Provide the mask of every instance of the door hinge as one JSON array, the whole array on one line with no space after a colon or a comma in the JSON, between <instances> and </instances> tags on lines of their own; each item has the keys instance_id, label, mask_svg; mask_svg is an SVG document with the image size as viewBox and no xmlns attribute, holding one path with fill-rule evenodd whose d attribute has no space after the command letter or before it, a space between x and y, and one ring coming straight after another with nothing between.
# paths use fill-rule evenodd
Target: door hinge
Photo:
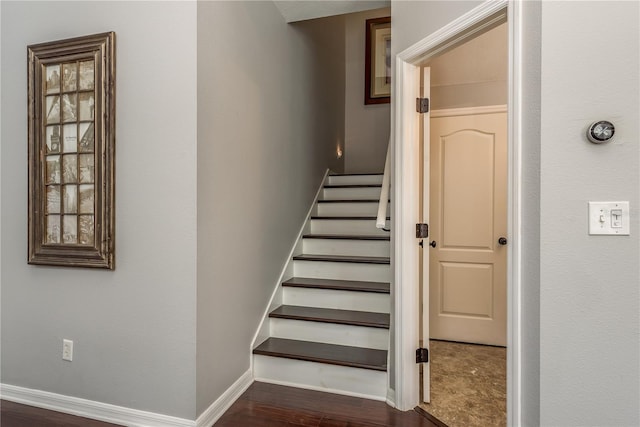
<instances>
[{"instance_id":1,"label":"door hinge","mask_svg":"<svg viewBox=\"0 0 640 427\"><path fill-rule=\"evenodd\" d=\"M429 231L428 224L424 223L420 223L416 224L416 238L427 238L429 233Z\"/></svg>"},{"instance_id":2,"label":"door hinge","mask_svg":"<svg viewBox=\"0 0 640 427\"><path fill-rule=\"evenodd\" d=\"M429 353L428 349L424 348L418 348L416 351L416 363L428 363L429 361Z\"/></svg>"},{"instance_id":3,"label":"door hinge","mask_svg":"<svg viewBox=\"0 0 640 427\"><path fill-rule=\"evenodd\" d=\"M418 113L428 113L429 111L429 98L416 98L416 109Z\"/></svg>"}]
</instances>

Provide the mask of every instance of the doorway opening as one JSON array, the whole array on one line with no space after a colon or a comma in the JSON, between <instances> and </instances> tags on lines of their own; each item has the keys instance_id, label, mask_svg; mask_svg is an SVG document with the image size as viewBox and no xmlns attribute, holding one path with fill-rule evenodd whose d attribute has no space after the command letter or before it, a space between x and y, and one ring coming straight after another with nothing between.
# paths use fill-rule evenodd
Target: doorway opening
<instances>
[{"instance_id":1,"label":"doorway opening","mask_svg":"<svg viewBox=\"0 0 640 427\"><path fill-rule=\"evenodd\" d=\"M522 7L517 3L498 0L494 2L485 2L398 54L396 58L396 80L394 151L394 178L396 227L395 240L395 271L394 280L396 320L395 332L396 364L396 401L399 408L408 409L420 401L422 386L418 367L410 348L429 346L429 339L416 341L421 329L428 332L429 327L420 323L421 301L415 301L420 291L420 254L415 235L416 223L424 222L420 214L421 202L416 198L421 190L419 150L422 143L421 132L422 117L416 113L416 99L421 93L422 63L465 43L490 29L508 21L507 146L507 231L505 237L509 242L505 247L507 254L507 311L506 315L507 393L507 425L519 425L521 407L520 388L521 381L520 362L521 358L520 341L521 321L520 317L521 271L520 227L522 214L520 181L521 155L522 73L520 46L522 38ZM427 362L419 366L428 373L431 365ZM426 374L425 381L431 378Z\"/></svg>"},{"instance_id":2,"label":"doorway opening","mask_svg":"<svg viewBox=\"0 0 640 427\"><path fill-rule=\"evenodd\" d=\"M423 346L430 350L430 362L422 368L421 408L451 427L506 426L507 262L507 149L508 41L507 22L501 22L421 63L421 96L430 100L430 109L421 119L420 170L420 217L430 228L428 240L420 245L420 289L422 304L420 327Z\"/></svg>"}]
</instances>

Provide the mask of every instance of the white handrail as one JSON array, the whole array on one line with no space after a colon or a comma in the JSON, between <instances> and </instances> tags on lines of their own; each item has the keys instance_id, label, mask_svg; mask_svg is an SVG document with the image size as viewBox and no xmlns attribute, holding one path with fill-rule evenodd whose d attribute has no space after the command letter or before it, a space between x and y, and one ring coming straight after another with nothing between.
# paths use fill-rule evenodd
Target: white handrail
<instances>
[{"instance_id":1,"label":"white handrail","mask_svg":"<svg viewBox=\"0 0 640 427\"><path fill-rule=\"evenodd\" d=\"M385 229L386 221L386 215L388 202L389 198L390 184L390 142L389 140L388 148L386 156L383 179L379 203L378 210L376 225L377 229Z\"/></svg>"}]
</instances>

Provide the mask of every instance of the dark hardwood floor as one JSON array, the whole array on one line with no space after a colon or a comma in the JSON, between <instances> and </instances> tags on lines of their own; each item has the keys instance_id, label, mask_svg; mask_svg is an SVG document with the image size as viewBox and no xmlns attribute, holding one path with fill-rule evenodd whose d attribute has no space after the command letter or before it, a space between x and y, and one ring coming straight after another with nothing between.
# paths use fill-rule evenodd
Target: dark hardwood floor
<instances>
[{"instance_id":1,"label":"dark hardwood floor","mask_svg":"<svg viewBox=\"0 0 640 427\"><path fill-rule=\"evenodd\" d=\"M254 382L249 388L216 423L215 427L303 427L424 427L441 427L414 411L402 412L389 407L386 403L364 399L263 383Z\"/></svg>"},{"instance_id":2,"label":"dark hardwood floor","mask_svg":"<svg viewBox=\"0 0 640 427\"><path fill-rule=\"evenodd\" d=\"M383 402L262 383L254 382L249 388L216 423L215 427L392 427L443 427L441 423L433 422L414 411L403 412L393 409ZM0 426L5 427L119 427L112 424L19 404L2 400L0 404Z\"/></svg>"},{"instance_id":3,"label":"dark hardwood floor","mask_svg":"<svg viewBox=\"0 0 640 427\"><path fill-rule=\"evenodd\" d=\"M121 427L113 424L103 422L80 417L42 409L3 400L0 403L0 426L3 427Z\"/></svg>"}]
</instances>

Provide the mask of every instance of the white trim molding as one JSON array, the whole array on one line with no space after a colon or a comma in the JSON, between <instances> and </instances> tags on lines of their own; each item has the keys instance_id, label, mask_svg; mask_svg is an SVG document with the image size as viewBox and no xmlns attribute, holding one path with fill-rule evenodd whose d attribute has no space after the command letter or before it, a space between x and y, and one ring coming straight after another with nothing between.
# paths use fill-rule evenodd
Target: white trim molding
<instances>
[{"instance_id":1,"label":"white trim molding","mask_svg":"<svg viewBox=\"0 0 640 427\"><path fill-rule=\"evenodd\" d=\"M252 371L250 368L214 402L198 417L195 423L195 427L209 427L213 425L250 386L254 381Z\"/></svg>"},{"instance_id":2,"label":"white trim molding","mask_svg":"<svg viewBox=\"0 0 640 427\"><path fill-rule=\"evenodd\" d=\"M6 384L0 384L0 395L2 399L31 406L102 421L132 427L196 427L195 421L176 417L133 409L54 393Z\"/></svg>"},{"instance_id":3,"label":"white trim molding","mask_svg":"<svg viewBox=\"0 0 640 427\"><path fill-rule=\"evenodd\" d=\"M524 421L522 417L522 356L523 352L521 336L522 324L522 235L522 144L523 136L522 119L524 111L523 88L523 62L522 51L523 29L523 17L522 0L509 1L508 13L509 33L509 76L508 101L508 232L509 239L507 265L507 296L508 300L507 327L507 425L513 427L522 425Z\"/></svg>"},{"instance_id":4,"label":"white trim molding","mask_svg":"<svg viewBox=\"0 0 640 427\"><path fill-rule=\"evenodd\" d=\"M6 384L0 384L0 397L5 400L58 412L130 427L208 427L214 424L247 389L254 381L251 369L247 371L198 417L196 421L150 412L64 395Z\"/></svg>"},{"instance_id":5,"label":"white trim molding","mask_svg":"<svg viewBox=\"0 0 640 427\"><path fill-rule=\"evenodd\" d=\"M457 108L434 110L430 111L431 118L452 117L458 116L479 115L487 114L504 113L508 112L507 105L494 105L490 106L468 107L461 108Z\"/></svg>"},{"instance_id":6,"label":"white trim molding","mask_svg":"<svg viewBox=\"0 0 640 427\"><path fill-rule=\"evenodd\" d=\"M399 53L398 56L402 61L413 64L417 64L430 58L438 55L469 40L475 36L506 21L508 0L488 0L440 29Z\"/></svg>"},{"instance_id":7,"label":"white trim molding","mask_svg":"<svg viewBox=\"0 0 640 427\"><path fill-rule=\"evenodd\" d=\"M419 173L418 156L419 130L419 117L415 109L415 99L420 89L419 67L402 60L399 56L396 60L396 112L394 170L395 195L394 216L395 229L394 268L394 319L395 341L394 345L395 361L395 403L397 408L404 411L412 409L418 404L419 394L419 367L415 362L415 350L418 346L419 334L418 268L419 256L415 240L415 225L418 221L419 205L416 196Z\"/></svg>"},{"instance_id":8,"label":"white trim molding","mask_svg":"<svg viewBox=\"0 0 640 427\"><path fill-rule=\"evenodd\" d=\"M508 148L509 152L508 189L508 231L509 235L507 284L508 288L507 385L508 426L517 426L521 424L521 346L520 338L521 288L521 224L521 173L522 61L521 53L522 27L522 8L519 0L493 0L487 1L400 53L396 56L395 95L394 151L393 155L395 207L394 216L396 224L394 261L395 267L394 281L395 303L394 331L395 335L395 406L402 410L410 410L419 403L420 387L414 353L418 345L419 313L417 303L420 287L418 276L419 261L413 229L418 217L418 206L415 196L419 190L417 148L420 141L420 132L414 107L415 99L419 94L420 63L466 41L478 34L506 21L509 26L509 49Z\"/></svg>"}]
</instances>

